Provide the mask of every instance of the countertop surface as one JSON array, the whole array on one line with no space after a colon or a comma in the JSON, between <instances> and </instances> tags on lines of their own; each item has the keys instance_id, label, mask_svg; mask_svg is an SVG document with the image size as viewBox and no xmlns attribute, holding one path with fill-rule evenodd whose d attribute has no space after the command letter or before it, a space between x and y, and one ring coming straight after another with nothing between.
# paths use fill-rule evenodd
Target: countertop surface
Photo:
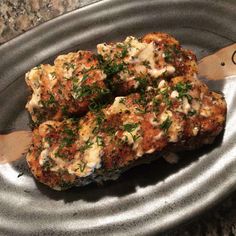
<instances>
[{"instance_id":1,"label":"countertop surface","mask_svg":"<svg viewBox=\"0 0 236 236\"><path fill-rule=\"evenodd\" d=\"M20 0L16 1L12 0L0 0L0 45L33 27L62 14L99 1L100 0L29 0ZM232 236L236 235L236 192L223 201L213 209L209 210L188 224L180 226L173 231L165 233L163 235L176 235L180 236L191 235L191 236L198 235L225 235Z\"/></svg>"}]
</instances>

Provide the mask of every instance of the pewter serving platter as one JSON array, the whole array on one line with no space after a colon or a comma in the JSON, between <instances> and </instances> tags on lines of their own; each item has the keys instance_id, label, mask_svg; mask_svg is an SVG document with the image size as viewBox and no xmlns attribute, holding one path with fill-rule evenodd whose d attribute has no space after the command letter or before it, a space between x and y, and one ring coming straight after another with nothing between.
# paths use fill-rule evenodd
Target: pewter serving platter
<instances>
[{"instance_id":1,"label":"pewter serving platter","mask_svg":"<svg viewBox=\"0 0 236 236\"><path fill-rule=\"evenodd\" d=\"M170 165L163 160L159 159L150 164L133 168L123 175L116 181L99 186L92 184L86 187L76 188L63 192L56 192L35 181L28 170L24 157L15 162L0 165L0 235L141 235L148 235L169 230L183 223L187 223L196 216L217 203L236 189L236 126L236 76L218 81L206 81L210 88L224 93L228 106L227 120L224 133L218 137L214 144L193 152L180 153L180 162L175 165ZM67 14L45 23L0 46L0 132L4 133L19 130L29 130L28 123L30 118L24 108L28 94L24 79L25 72L40 63L51 63L57 55L80 49L90 49L94 50L97 43L121 40L128 35L140 36L153 31L161 31L169 33L176 37L184 46L195 51L199 59L219 49L236 41L236 1L173 0L139 1L106 0Z\"/></svg>"}]
</instances>

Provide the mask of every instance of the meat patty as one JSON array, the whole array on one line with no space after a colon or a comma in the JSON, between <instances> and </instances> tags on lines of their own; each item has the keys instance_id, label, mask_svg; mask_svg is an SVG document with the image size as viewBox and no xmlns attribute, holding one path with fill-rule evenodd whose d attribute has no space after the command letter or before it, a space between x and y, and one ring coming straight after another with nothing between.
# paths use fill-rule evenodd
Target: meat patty
<instances>
[{"instance_id":1,"label":"meat patty","mask_svg":"<svg viewBox=\"0 0 236 236\"><path fill-rule=\"evenodd\" d=\"M118 174L144 160L148 160L155 154L164 152L197 148L205 144L213 142L216 136L223 130L226 114L226 104L222 95L209 90L207 86L190 73L185 74L187 75L164 78L160 80L157 86L151 86L147 82L141 91L125 96L116 97L113 103L103 108L89 112L79 120L69 119L62 121L46 121L33 131L33 143L27 156L27 161L34 176L41 182L56 190L67 189L74 185L79 186L87 184L92 181L100 181L114 178Z\"/></svg>"}]
</instances>

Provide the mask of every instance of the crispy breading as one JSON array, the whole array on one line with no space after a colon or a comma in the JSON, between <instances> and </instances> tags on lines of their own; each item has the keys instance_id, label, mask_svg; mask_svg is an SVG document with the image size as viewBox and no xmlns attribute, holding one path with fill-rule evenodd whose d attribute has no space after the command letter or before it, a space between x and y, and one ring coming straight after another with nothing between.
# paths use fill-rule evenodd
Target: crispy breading
<instances>
[{"instance_id":1,"label":"crispy breading","mask_svg":"<svg viewBox=\"0 0 236 236\"><path fill-rule=\"evenodd\" d=\"M217 135L221 132L224 126L226 111L226 104L222 95L209 91L206 85L199 81L196 77L190 76L181 76L166 80L162 80L157 88L149 87L142 93L137 93L131 94L125 97L116 97L115 101L110 105L98 111L88 113L78 121L66 120L62 122L50 121L44 123L34 130L34 143L27 157L27 160L33 173L39 181L55 189L63 189L68 188L74 185L83 185L87 183L87 179L96 181L96 177L105 177L107 173L115 172L131 166L144 157L148 158L150 154L160 153L166 151L192 149L212 142Z\"/></svg>"},{"instance_id":2,"label":"crispy breading","mask_svg":"<svg viewBox=\"0 0 236 236\"><path fill-rule=\"evenodd\" d=\"M154 33L145 35L141 40L134 37L128 37L122 42L108 44L104 43L97 46L98 52L98 56L88 51L80 51L59 56L55 60L53 65L41 65L34 68L26 74L26 82L32 91L32 95L26 106L33 120L37 125L46 120L61 120L66 117L76 117L83 116L97 100L105 103L116 96L128 95L132 92L139 92L147 85L156 87L162 78L166 79L177 76L190 75L194 75L197 71L195 55L189 50L183 49L173 37L163 33Z\"/></svg>"},{"instance_id":3,"label":"crispy breading","mask_svg":"<svg viewBox=\"0 0 236 236\"><path fill-rule=\"evenodd\" d=\"M27 161L33 174L38 180L54 189L60 190L69 188L74 185L81 186L93 181L99 181L113 178L119 173L139 163L143 160L150 160L151 156L169 151L174 151L194 149L206 144L212 143L217 135L223 130L226 116L226 103L222 95L209 90L207 86L197 78L197 65L195 55L189 50L183 49L177 40L165 33L150 33L139 39L128 37L122 42L97 45L98 56L86 51L81 51L60 56L55 60L54 65L42 65L31 70L26 77L26 81L33 91L31 99L27 104L27 108L30 112L33 120L40 125L33 130L33 143L27 156ZM83 116L78 119L74 116Z\"/></svg>"},{"instance_id":4,"label":"crispy breading","mask_svg":"<svg viewBox=\"0 0 236 236\"><path fill-rule=\"evenodd\" d=\"M26 82L33 91L32 97L28 102L26 106L31 115L33 121L38 124L48 119L55 120L61 120L65 117L69 117L72 115L83 115L88 111L88 107L94 100L99 100L103 96L107 95L109 92L104 82L106 76L100 68L100 66L96 57L92 52L86 51L78 51L78 52L65 55L61 55L56 58L53 66L49 65L41 65L34 68L26 74Z\"/></svg>"},{"instance_id":5,"label":"crispy breading","mask_svg":"<svg viewBox=\"0 0 236 236\"><path fill-rule=\"evenodd\" d=\"M109 79L109 83L112 85L113 91L117 96L126 95L132 91L137 91L143 88L142 78L144 78L149 86L156 86L162 78L172 78L178 76L189 75L193 75L197 73L197 69L196 56L189 50L183 49L178 42L178 41L169 35L164 33L153 33L145 35L141 40L131 36L126 38L123 42L111 43L109 44L105 43L97 45L98 54L102 57L103 69Z\"/></svg>"}]
</instances>

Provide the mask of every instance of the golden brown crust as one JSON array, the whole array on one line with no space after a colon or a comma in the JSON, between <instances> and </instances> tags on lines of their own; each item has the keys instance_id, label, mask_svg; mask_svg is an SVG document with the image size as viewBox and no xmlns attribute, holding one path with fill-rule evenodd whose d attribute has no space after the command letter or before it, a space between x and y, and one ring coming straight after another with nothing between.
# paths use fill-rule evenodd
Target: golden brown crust
<instances>
[{"instance_id":1,"label":"golden brown crust","mask_svg":"<svg viewBox=\"0 0 236 236\"><path fill-rule=\"evenodd\" d=\"M144 95L138 93L129 95L125 97L116 98L115 102L102 110L98 113L89 113L78 122L72 123L68 121L58 122L50 122L48 127L47 122L39 126L39 130L35 129L34 134L34 145L32 148L32 153L27 158L33 173L40 181L54 188L61 188L68 177L69 181L69 186L80 177L81 173L68 174L66 164L57 169L53 164L51 169L44 170L44 163L40 167L39 163L42 156L43 147L50 146L48 154L48 158L55 161L55 156L51 156L66 137L64 130L68 128L73 131L74 142L60 151L67 156L58 156L57 158L62 158L65 163L71 163L78 161L76 158L80 152L82 159L84 154L81 150L89 140L94 143L98 141L95 137L99 137L99 141L101 145L99 152L100 164L98 168L103 172L107 172L120 169L131 165L138 159L144 155L169 150L177 150L192 149L201 146L206 143L211 143L223 128L224 126L226 111L226 104L223 97L216 93L209 91L207 87L195 78L187 76L174 78L169 81L159 82L163 85L158 89L146 91ZM46 142L50 137L54 137L53 143L48 146ZM145 105L140 102L145 96L146 101ZM178 96L173 96L178 89L179 93ZM92 146L87 146L89 152ZM95 169L89 175L94 173Z\"/></svg>"},{"instance_id":2,"label":"golden brown crust","mask_svg":"<svg viewBox=\"0 0 236 236\"><path fill-rule=\"evenodd\" d=\"M104 177L106 173L126 168L134 164L145 155L173 150L174 151L197 148L207 143L211 143L218 134L223 130L226 114L226 103L222 95L209 90L205 84L196 78L196 58L191 51L182 49L177 41L172 37L163 33L153 33L145 36L139 41L131 37L122 43L100 45L98 51L104 57L101 66L107 74L108 78L119 95L126 94L122 97L117 97L110 104L105 106L98 103L85 115L78 120L48 121L41 124L33 131L33 144L27 158L28 163L35 177L41 182L55 189L66 189L79 182L83 185L87 183L82 181L88 178ZM62 79L59 75L64 74L63 60L71 60L75 55L70 54L57 59L54 64L58 67L58 80L65 84L64 95L69 97L67 101L71 101L71 83ZM89 84L97 81L98 75L102 71L92 70L85 82ZM69 113L74 113L76 108L81 109L82 105L69 102ZM91 55L86 52L79 62L86 64ZM88 105L87 100L81 100L85 110ZM102 89L105 82L102 79L98 85ZM76 76L80 76L82 68L78 68ZM146 58L143 52L150 54L152 58ZM55 95L59 97L58 90L54 90ZM153 55L158 51L162 52L157 56ZM56 98L63 104L63 99ZM131 58L131 54L138 58ZM119 68L120 63L125 64ZM144 68L139 68L144 63ZM50 66L45 70L51 70ZM60 119L64 115L59 114ZM112 55L107 55L108 51ZM157 61L152 65L153 61ZM148 59L149 63L145 62Z\"/></svg>"},{"instance_id":3,"label":"golden brown crust","mask_svg":"<svg viewBox=\"0 0 236 236\"><path fill-rule=\"evenodd\" d=\"M54 120L61 120L65 117L69 117L73 115L84 115L88 110L88 106L93 99L100 99L100 96L109 92L104 82L106 76L100 68L100 66L96 57L92 52L86 51L78 51L78 52L60 56L56 58L53 66L49 65L41 65L38 67L32 69L26 76L26 83L32 88L34 88L34 81L37 80L38 84L38 96L39 100L36 104L31 102L33 97L33 95L27 105L27 109L29 110L34 122L39 123L49 119Z\"/></svg>"}]
</instances>

